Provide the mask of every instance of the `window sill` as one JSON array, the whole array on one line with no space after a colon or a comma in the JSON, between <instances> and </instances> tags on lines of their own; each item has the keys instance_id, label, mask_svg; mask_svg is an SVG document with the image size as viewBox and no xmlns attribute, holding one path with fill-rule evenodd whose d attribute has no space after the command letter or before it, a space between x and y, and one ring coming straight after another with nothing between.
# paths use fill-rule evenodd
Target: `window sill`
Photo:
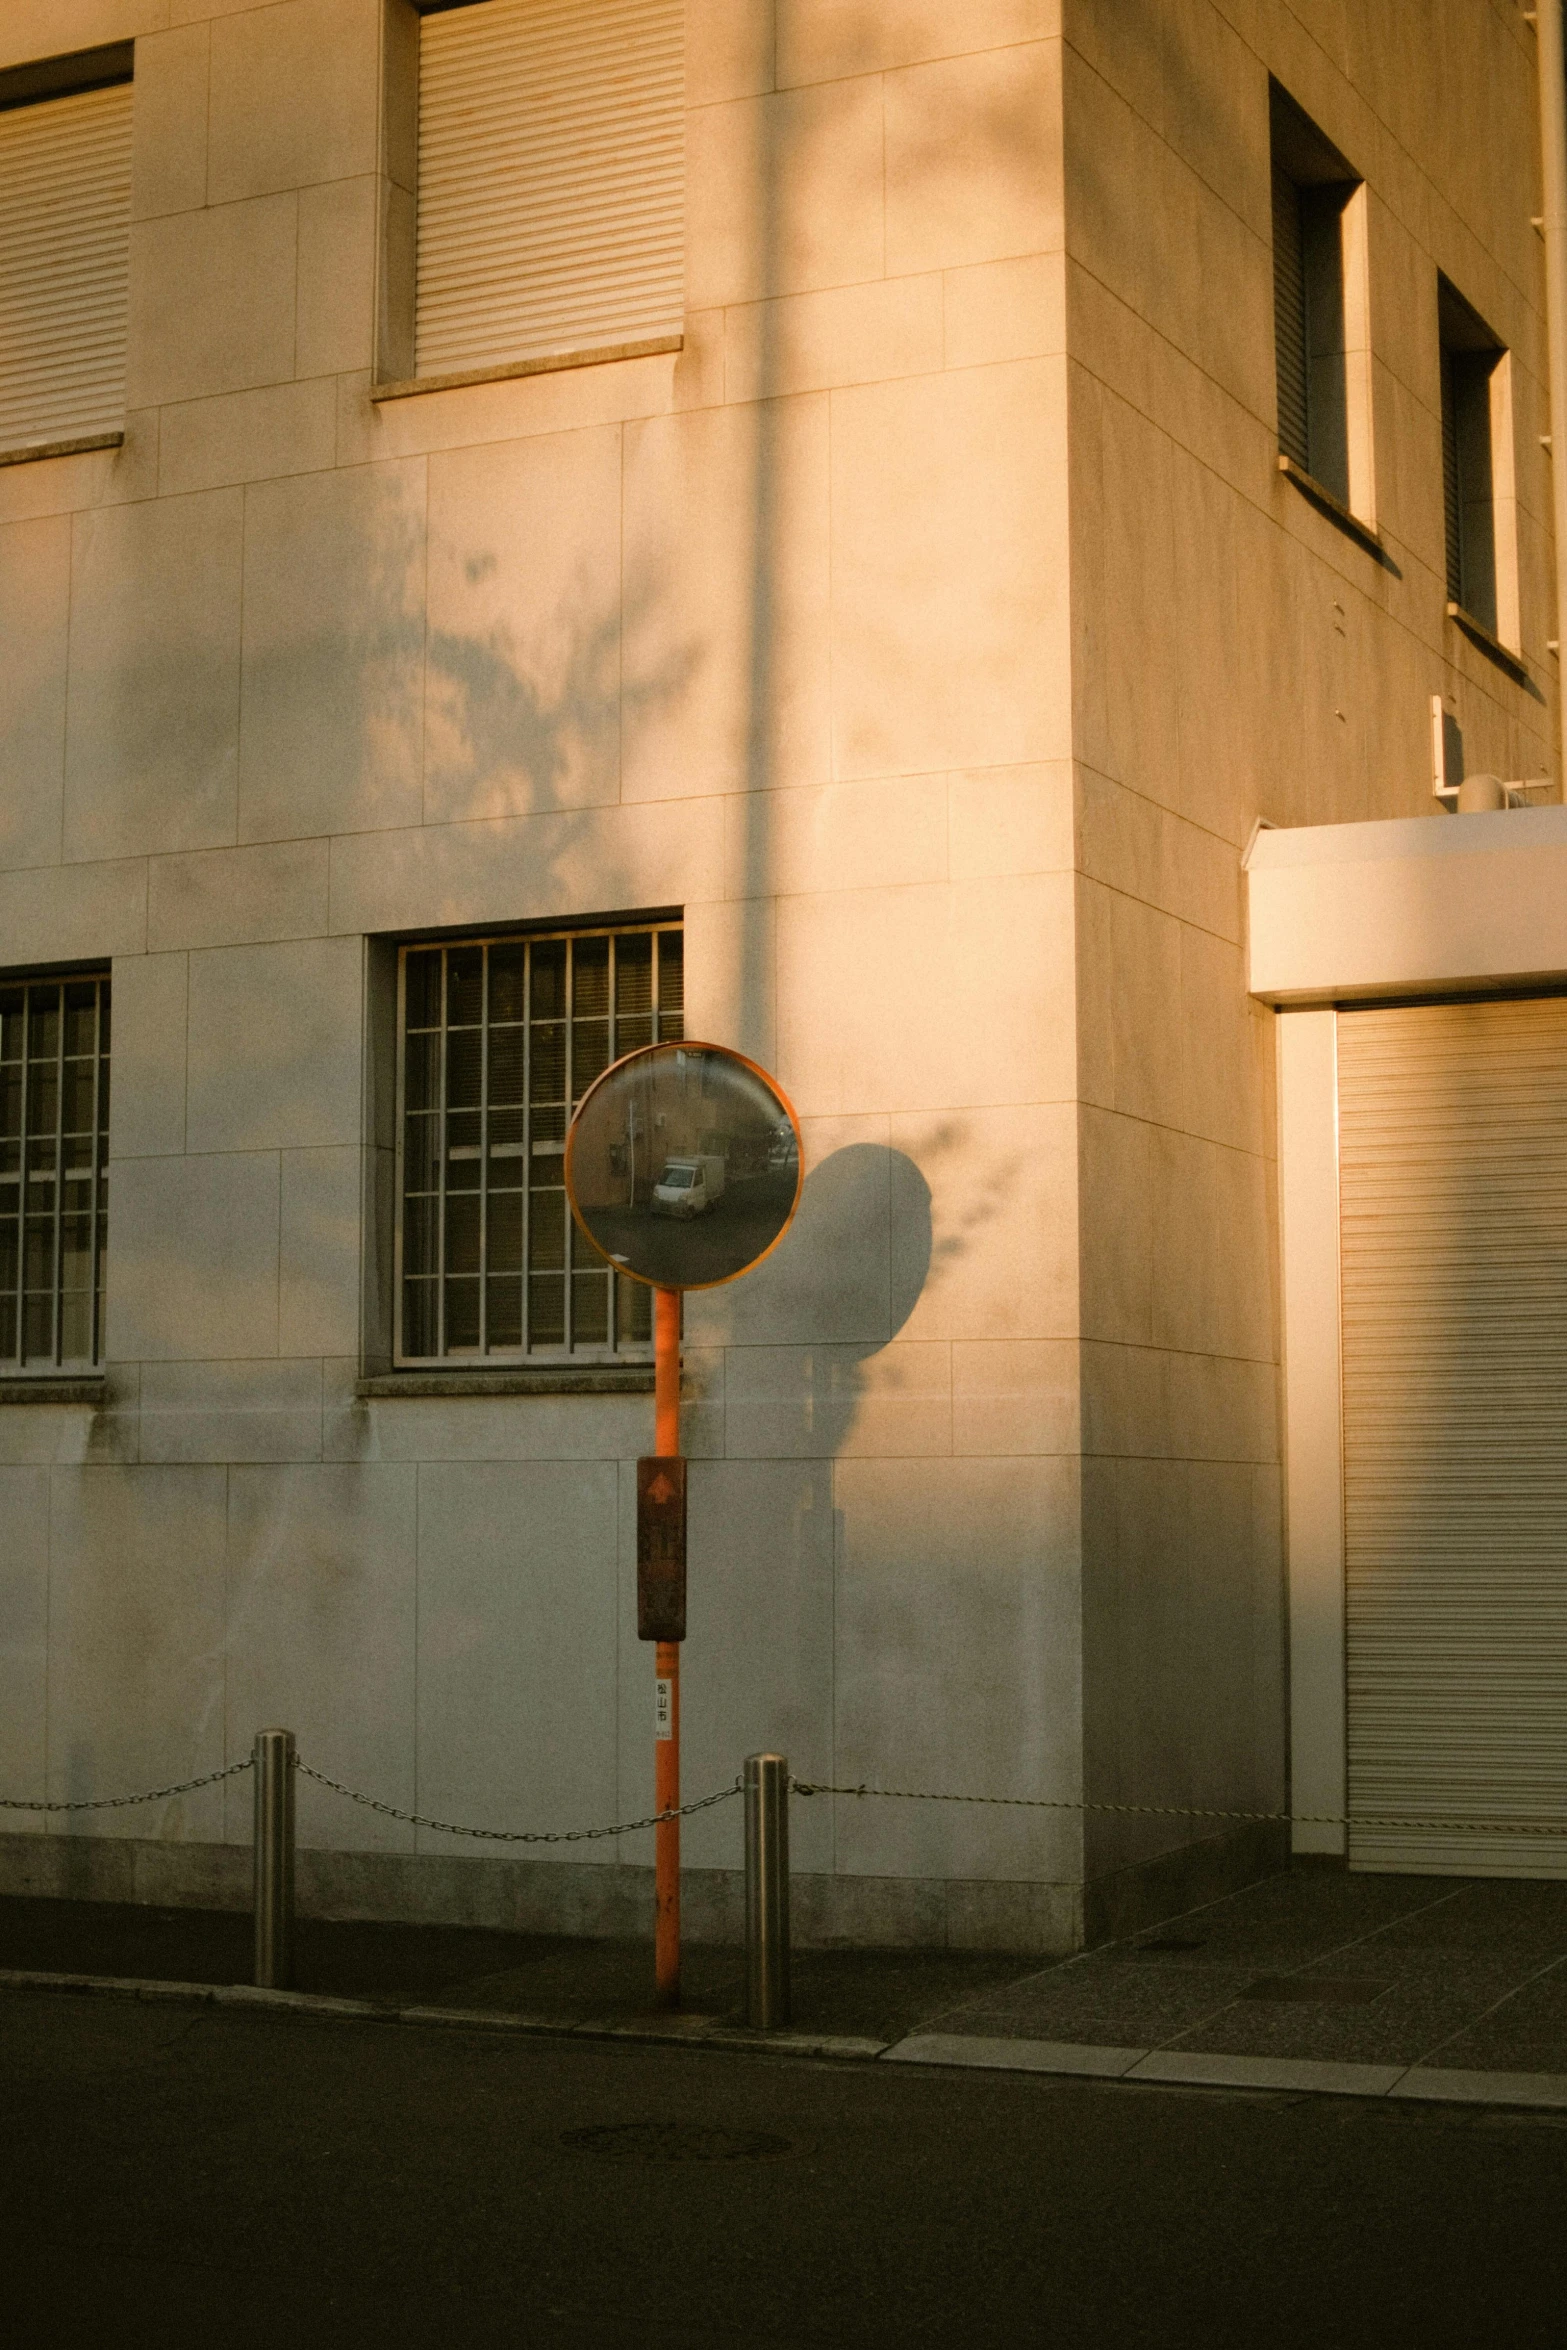
<instances>
[{"instance_id":1,"label":"window sill","mask_svg":"<svg viewBox=\"0 0 1567 2350\"><path fill-rule=\"evenodd\" d=\"M613 345L597 346L569 352L548 355L499 366L373 384L368 392L372 404L440 391L677 352L683 348L684 336L676 334Z\"/></svg>"},{"instance_id":2,"label":"window sill","mask_svg":"<svg viewBox=\"0 0 1567 2350\"><path fill-rule=\"evenodd\" d=\"M548 1366L448 1372L403 1371L365 1376L356 1382L355 1393L360 1400L426 1400L501 1396L651 1394L655 1386L652 1361L641 1363Z\"/></svg>"},{"instance_id":3,"label":"window sill","mask_svg":"<svg viewBox=\"0 0 1567 2350\"><path fill-rule=\"evenodd\" d=\"M1278 470L1299 492L1366 550L1391 569L1391 559L1377 531L1343 504L1333 492L1281 451L1277 458Z\"/></svg>"},{"instance_id":4,"label":"window sill","mask_svg":"<svg viewBox=\"0 0 1567 2350\"><path fill-rule=\"evenodd\" d=\"M0 1378L0 1404L86 1404L100 1406L108 1400L108 1380L103 1374L57 1375L42 1374L34 1377L23 1376Z\"/></svg>"},{"instance_id":5,"label":"window sill","mask_svg":"<svg viewBox=\"0 0 1567 2350\"><path fill-rule=\"evenodd\" d=\"M1520 654L1507 646L1481 622L1452 599L1445 603L1445 613L1477 647L1519 682L1529 683L1528 670Z\"/></svg>"},{"instance_id":6,"label":"window sill","mask_svg":"<svg viewBox=\"0 0 1567 2350\"><path fill-rule=\"evenodd\" d=\"M32 444L20 448L0 451L0 466L7 466L101 450L118 448L123 445L125 435L123 429L110 432Z\"/></svg>"}]
</instances>

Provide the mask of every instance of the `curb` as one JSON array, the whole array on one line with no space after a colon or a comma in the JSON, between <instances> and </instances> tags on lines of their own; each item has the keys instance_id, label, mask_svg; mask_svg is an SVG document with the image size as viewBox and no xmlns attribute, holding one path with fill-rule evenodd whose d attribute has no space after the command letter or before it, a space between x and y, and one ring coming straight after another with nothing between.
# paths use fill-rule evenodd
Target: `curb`
<instances>
[{"instance_id":1,"label":"curb","mask_svg":"<svg viewBox=\"0 0 1567 2350\"><path fill-rule=\"evenodd\" d=\"M658 2019L585 2018L574 2021L507 2011L396 2004L235 1984L208 1984L39 1970L0 1969L0 1992L38 1990L166 2003L244 2008L346 2021L557 2038L581 2038L667 2045L712 2046L861 2062L881 2056L891 2044L882 2039L787 2031L753 2031L718 2018L690 2015Z\"/></svg>"},{"instance_id":2,"label":"curb","mask_svg":"<svg viewBox=\"0 0 1567 2350\"><path fill-rule=\"evenodd\" d=\"M1345 2063L1306 2059L1237 2056L1196 2050L1146 2049L943 2034L915 2034L885 2049L883 2062L1006 2071L1187 2086L1239 2088L1349 2097L1557 2110L1567 2110L1567 2074L1490 2072L1416 2065Z\"/></svg>"},{"instance_id":3,"label":"curb","mask_svg":"<svg viewBox=\"0 0 1567 2350\"><path fill-rule=\"evenodd\" d=\"M661 2020L590 2018L573 2022L521 2013L385 2003L237 1984L217 1985L36 1970L0 1969L0 1992L34 1990L301 2015L335 2020L510 2035L704 2047L842 2061L873 2061L941 2069L997 2071L1055 2077L1567 2112L1567 2074L1481 2071L1419 2065L1381 2065L937 2033L913 2034L893 2043L876 2038L787 2031L760 2032L697 2014Z\"/></svg>"}]
</instances>

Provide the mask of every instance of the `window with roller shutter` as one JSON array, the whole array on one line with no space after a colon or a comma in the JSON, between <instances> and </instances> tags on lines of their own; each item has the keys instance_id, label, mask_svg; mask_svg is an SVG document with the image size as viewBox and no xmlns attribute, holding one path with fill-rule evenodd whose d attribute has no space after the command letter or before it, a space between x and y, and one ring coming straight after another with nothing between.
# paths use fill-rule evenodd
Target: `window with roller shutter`
<instances>
[{"instance_id":1,"label":"window with roller shutter","mask_svg":"<svg viewBox=\"0 0 1567 2350\"><path fill-rule=\"evenodd\" d=\"M1360 184L1343 158L1275 83L1271 93L1270 123L1278 444L1282 454L1346 508L1352 504L1350 449L1351 386L1348 380L1345 248L1345 216Z\"/></svg>"},{"instance_id":2,"label":"window with roller shutter","mask_svg":"<svg viewBox=\"0 0 1567 2350\"><path fill-rule=\"evenodd\" d=\"M1447 601L1493 635L1505 632L1506 580L1499 580L1497 529L1497 476L1506 460L1505 440L1495 432L1492 413L1496 392L1503 387L1506 356L1497 339L1452 285L1438 276L1438 307Z\"/></svg>"},{"instance_id":3,"label":"window with roller shutter","mask_svg":"<svg viewBox=\"0 0 1567 2350\"><path fill-rule=\"evenodd\" d=\"M469 0L423 17L419 42L415 374L420 379L486 374L541 360L672 347L682 326L684 202L684 0Z\"/></svg>"},{"instance_id":4,"label":"window with roller shutter","mask_svg":"<svg viewBox=\"0 0 1567 2350\"><path fill-rule=\"evenodd\" d=\"M0 74L0 461L116 441L124 423L131 154L131 45L127 43Z\"/></svg>"}]
</instances>

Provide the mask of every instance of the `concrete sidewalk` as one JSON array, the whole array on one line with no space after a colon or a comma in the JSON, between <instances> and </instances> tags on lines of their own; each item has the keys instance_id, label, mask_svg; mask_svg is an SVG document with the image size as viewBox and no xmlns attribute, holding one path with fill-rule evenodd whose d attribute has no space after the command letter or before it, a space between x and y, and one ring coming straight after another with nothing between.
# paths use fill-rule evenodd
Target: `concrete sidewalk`
<instances>
[{"instance_id":1,"label":"concrete sidewalk","mask_svg":"<svg viewBox=\"0 0 1567 2350\"><path fill-rule=\"evenodd\" d=\"M774 2046L901 2062L1567 2108L1567 1883L1353 1875L1335 1865L1305 1864L1133 1939L1049 1966L985 1954L870 1951L796 1952L794 2029ZM333 1999L342 2013L519 2024L538 2031L731 2042L743 2034L741 1952L697 1946L687 1949L683 2014L661 2015L651 2007L651 1951L645 1944L557 1940L457 1928L302 1920L299 1935L299 2003ZM248 1982L250 1919L242 1915L10 1898L0 1902L0 1970L46 1976L214 1987Z\"/></svg>"},{"instance_id":2,"label":"concrete sidewalk","mask_svg":"<svg viewBox=\"0 0 1567 2350\"><path fill-rule=\"evenodd\" d=\"M1144 1934L975 1995L887 2052L902 2061L985 2063L1133 2078L1567 2106L1567 1882L1354 1875L1340 1866L1306 1863Z\"/></svg>"},{"instance_id":3,"label":"concrete sidewalk","mask_svg":"<svg viewBox=\"0 0 1567 2350\"><path fill-rule=\"evenodd\" d=\"M417 2007L525 2016L541 2027L673 2025L686 2037L697 2024L739 2025L744 2000L744 1957L741 1949L688 1943L683 1954L684 2011L674 2020L654 2009L652 1943L512 1934L487 1929L301 1918L298 1923L296 1985L306 1995L362 2000L389 2011ZM253 1924L248 1913L169 1909L12 1896L0 1898L0 1969L221 1986L251 1981ZM1039 1962L992 1954L844 1950L794 1953L794 2019L799 2032L880 2046L990 1990L1001 1990Z\"/></svg>"}]
</instances>

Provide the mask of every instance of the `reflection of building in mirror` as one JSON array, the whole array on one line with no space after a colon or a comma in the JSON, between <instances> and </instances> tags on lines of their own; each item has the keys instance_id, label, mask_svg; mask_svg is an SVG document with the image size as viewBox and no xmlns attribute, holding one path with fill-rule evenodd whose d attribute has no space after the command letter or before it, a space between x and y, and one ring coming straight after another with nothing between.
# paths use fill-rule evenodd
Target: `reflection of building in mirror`
<instances>
[{"instance_id":1,"label":"reflection of building in mirror","mask_svg":"<svg viewBox=\"0 0 1567 2350\"><path fill-rule=\"evenodd\" d=\"M582 1125L576 1145L575 1186L580 1203L647 1205L672 1165L699 1167L705 1173L708 1201L717 1201L727 1182L753 1179L792 1162L793 1132L787 1117L780 1121L773 1091L743 1065L711 1051L678 1048L666 1054L638 1056L606 1094L605 1112Z\"/></svg>"},{"instance_id":2,"label":"reflection of building in mirror","mask_svg":"<svg viewBox=\"0 0 1567 2350\"><path fill-rule=\"evenodd\" d=\"M701 1286L731 1278L773 1247L793 1213L800 1180L799 1147L789 1106L759 1069L723 1048L673 1044L633 1055L603 1077L584 1101L573 1127L568 1182L579 1223L595 1247L614 1265L656 1285Z\"/></svg>"}]
</instances>

